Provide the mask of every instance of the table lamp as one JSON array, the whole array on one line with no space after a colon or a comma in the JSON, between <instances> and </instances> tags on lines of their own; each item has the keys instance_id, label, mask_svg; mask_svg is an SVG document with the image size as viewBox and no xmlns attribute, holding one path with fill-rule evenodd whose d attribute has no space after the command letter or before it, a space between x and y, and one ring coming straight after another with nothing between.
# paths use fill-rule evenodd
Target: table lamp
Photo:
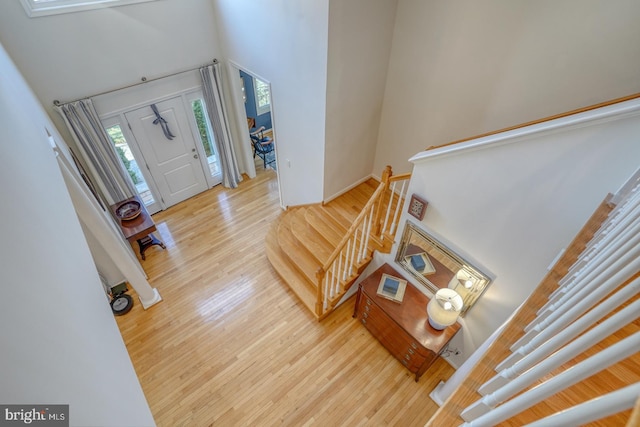
<instances>
[{"instance_id":1,"label":"table lamp","mask_svg":"<svg viewBox=\"0 0 640 427\"><path fill-rule=\"evenodd\" d=\"M463 301L461 296L453 290L448 288L444 288L437 291L433 298L428 302L427 309L429 323L435 330L442 330L456 322L459 314L463 306Z\"/></svg>"}]
</instances>

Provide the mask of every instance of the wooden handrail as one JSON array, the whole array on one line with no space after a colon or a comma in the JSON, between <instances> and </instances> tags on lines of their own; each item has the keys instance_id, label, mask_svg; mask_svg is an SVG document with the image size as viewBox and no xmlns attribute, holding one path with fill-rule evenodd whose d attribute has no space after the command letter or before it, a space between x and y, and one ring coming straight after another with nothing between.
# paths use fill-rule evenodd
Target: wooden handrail
<instances>
[{"instance_id":1,"label":"wooden handrail","mask_svg":"<svg viewBox=\"0 0 640 427\"><path fill-rule=\"evenodd\" d=\"M394 175L389 178L389 182L400 181L408 179L411 177L411 173L407 173L396 175Z\"/></svg>"},{"instance_id":2,"label":"wooden handrail","mask_svg":"<svg viewBox=\"0 0 640 427\"><path fill-rule=\"evenodd\" d=\"M348 229L325 263L316 271L317 289L316 314L321 318L328 314L328 308L334 304L346 291L360 270L371 256L372 251L369 247L369 240L373 238L382 250L387 250L389 238L392 242L400 205L405 193L401 190L399 195L394 191L396 182L409 179L412 174L406 173L393 178L391 167L387 166L383 172L380 183ZM389 208L397 195L398 198L390 231L382 233L380 225L382 212L387 195L389 194ZM385 217L385 227L388 220L389 210Z\"/></svg>"},{"instance_id":3,"label":"wooden handrail","mask_svg":"<svg viewBox=\"0 0 640 427\"><path fill-rule=\"evenodd\" d=\"M385 183L381 182L356 218L351 225L325 264L320 268L325 273L331 266L355 231L364 219L372 206L378 199L380 195L385 189Z\"/></svg>"},{"instance_id":4,"label":"wooden handrail","mask_svg":"<svg viewBox=\"0 0 640 427\"><path fill-rule=\"evenodd\" d=\"M631 95L599 103L558 114L535 120L489 132L438 145L427 147L425 151L441 148L469 141L509 131L561 118L588 111L635 99L640 98L640 93L636 93Z\"/></svg>"}]
</instances>

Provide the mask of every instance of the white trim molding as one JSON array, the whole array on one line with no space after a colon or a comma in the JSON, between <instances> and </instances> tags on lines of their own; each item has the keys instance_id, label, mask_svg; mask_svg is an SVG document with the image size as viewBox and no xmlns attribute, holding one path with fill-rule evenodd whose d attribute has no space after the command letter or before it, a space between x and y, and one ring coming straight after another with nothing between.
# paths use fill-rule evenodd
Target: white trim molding
<instances>
[{"instance_id":1,"label":"white trim molding","mask_svg":"<svg viewBox=\"0 0 640 427\"><path fill-rule=\"evenodd\" d=\"M27 14L30 18L59 14L77 12L112 7L127 5L158 0L20 0Z\"/></svg>"},{"instance_id":2,"label":"white trim molding","mask_svg":"<svg viewBox=\"0 0 640 427\"><path fill-rule=\"evenodd\" d=\"M572 128L576 128L633 116L640 115L640 97L584 112L538 123L504 132L477 138L467 141L419 152L408 160L414 164L429 159L458 152L464 150L480 149L495 145L514 143L538 134L545 134Z\"/></svg>"}]
</instances>

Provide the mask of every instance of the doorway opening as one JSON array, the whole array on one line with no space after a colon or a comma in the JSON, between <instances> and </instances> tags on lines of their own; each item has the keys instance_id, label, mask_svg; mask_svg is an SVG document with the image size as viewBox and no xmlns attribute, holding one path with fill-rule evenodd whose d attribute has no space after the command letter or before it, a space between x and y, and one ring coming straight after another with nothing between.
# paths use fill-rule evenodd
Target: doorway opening
<instances>
[{"instance_id":1,"label":"doorway opening","mask_svg":"<svg viewBox=\"0 0 640 427\"><path fill-rule=\"evenodd\" d=\"M252 151L256 170L260 170L260 159L262 159L262 164L263 169L269 168L277 171L275 151L275 146L273 134L273 124L271 112L271 104L270 87L268 83L242 70L239 70L240 84L244 105L244 114L246 117Z\"/></svg>"},{"instance_id":2,"label":"doorway opening","mask_svg":"<svg viewBox=\"0 0 640 427\"><path fill-rule=\"evenodd\" d=\"M278 169L278 145L271 84L268 80L231 61L229 67L237 119L243 144L246 148L245 164L249 177L254 178L258 172L269 170L277 173ZM264 142L272 141L272 144L267 145L268 152L263 154L256 151L254 143L256 138ZM278 172L278 184L281 176Z\"/></svg>"}]
</instances>

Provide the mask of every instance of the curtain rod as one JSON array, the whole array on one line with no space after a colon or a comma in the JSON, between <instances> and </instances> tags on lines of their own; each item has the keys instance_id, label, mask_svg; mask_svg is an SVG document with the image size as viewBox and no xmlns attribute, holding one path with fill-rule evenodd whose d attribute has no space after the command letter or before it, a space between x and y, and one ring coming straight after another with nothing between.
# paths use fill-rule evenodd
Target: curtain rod
<instances>
[{"instance_id":1,"label":"curtain rod","mask_svg":"<svg viewBox=\"0 0 640 427\"><path fill-rule=\"evenodd\" d=\"M101 92L90 96L62 103L58 100L53 100L53 105L58 106L78 101L82 99L91 98L111 93L117 91L137 86L143 84L166 78L174 76L180 74L196 70L202 68L202 67L198 67L176 72L162 76L150 79L147 79L145 76L141 77L141 82L135 83L115 89L110 90ZM215 57L211 63L216 64L219 62ZM209 65L208 63L203 66Z\"/></svg>"}]
</instances>

